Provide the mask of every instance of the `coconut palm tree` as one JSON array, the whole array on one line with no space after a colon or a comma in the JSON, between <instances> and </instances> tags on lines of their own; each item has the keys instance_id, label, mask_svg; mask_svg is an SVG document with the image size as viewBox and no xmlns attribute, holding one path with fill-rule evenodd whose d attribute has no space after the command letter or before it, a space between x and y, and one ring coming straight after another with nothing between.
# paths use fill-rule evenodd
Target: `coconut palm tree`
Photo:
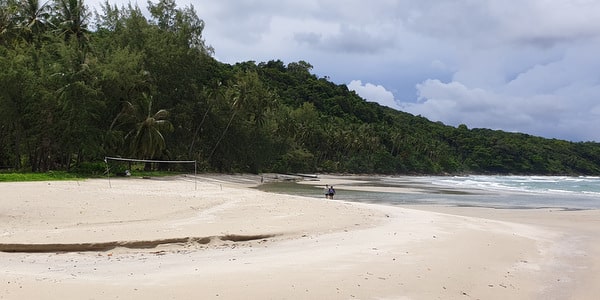
<instances>
[{"instance_id":1,"label":"coconut palm tree","mask_svg":"<svg viewBox=\"0 0 600 300\"><path fill-rule=\"evenodd\" d=\"M242 72L236 75L235 83L226 89L224 95L230 102L231 115L222 133L218 139L210 154L208 159L210 160L218 148L223 139L226 135L236 117L241 113L246 113L248 118L251 119L255 128L262 126L266 121L266 111L273 106L275 97L273 93L263 86L256 72Z\"/></svg>"},{"instance_id":2,"label":"coconut palm tree","mask_svg":"<svg viewBox=\"0 0 600 300\"><path fill-rule=\"evenodd\" d=\"M48 2L41 2L38 0L18 0L17 9L17 18L18 24L25 39L31 41L36 38L45 30L52 25L50 21L50 12L51 8Z\"/></svg>"},{"instance_id":3,"label":"coconut palm tree","mask_svg":"<svg viewBox=\"0 0 600 300\"><path fill-rule=\"evenodd\" d=\"M153 97L144 94L142 99L136 107L127 101L126 106L130 106L125 111L124 117L133 122L133 127L125 136L125 141L129 142L131 155L138 158L145 159L153 159L162 155L166 148L165 138L163 133L168 132L173 130L173 125L167 119L169 114L167 110L163 109L153 112Z\"/></svg>"},{"instance_id":4,"label":"coconut palm tree","mask_svg":"<svg viewBox=\"0 0 600 300\"><path fill-rule=\"evenodd\" d=\"M15 0L0 0L0 44L7 45L13 37L15 27L16 10L17 6Z\"/></svg>"},{"instance_id":5,"label":"coconut palm tree","mask_svg":"<svg viewBox=\"0 0 600 300\"><path fill-rule=\"evenodd\" d=\"M89 31L87 27L89 19L92 15L88 11L82 0L56 0L56 22L57 28L64 37L67 42L72 38L75 38L78 42L80 49L83 50L87 49L89 44L88 35Z\"/></svg>"},{"instance_id":6,"label":"coconut palm tree","mask_svg":"<svg viewBox=\"0 0 600 300\"><path fill-rule=\"evenodd\" d=\"M188 155L192 157L195 144L203 125L207 119L207 117L212 108L213 104L223 100L225 96L224 93L224 89L220 80L213 80L211 84L207 86L202 90L202 94L204 98L206 104L206 108L204 112L201 120L197 126L192 137L191 143L190 143Z\"/></svg>"}]
</instances>

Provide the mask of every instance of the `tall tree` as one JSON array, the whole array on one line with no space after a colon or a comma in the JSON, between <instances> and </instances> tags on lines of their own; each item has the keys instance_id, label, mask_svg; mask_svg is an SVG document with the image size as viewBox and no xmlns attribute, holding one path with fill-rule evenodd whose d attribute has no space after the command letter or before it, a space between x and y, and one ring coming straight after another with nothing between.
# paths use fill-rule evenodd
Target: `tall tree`
<instances>
[{"instance_id":1,"label":"tall tree","mask_svg":"<svg viewBox=\"0 0 600 300\"><path fill-rule=\"evenodd\" d=\"M30 42L39 39L41 34L46 30L52 26L50 13L51 7L48 2L42 2L39 0L18 0L17 11L17 20L20 31L24 38Z\"/></svg>"},{"instance_id":2,"label":"tall tree","mask_svg":"<svg viewBox=\"0 0 600 300\"><path fill-rule=\"evenodd\" d=\"M96 60L92 60L85 63L81 63L82 55L76 39L61 44L60 51L60 59L56 60L55 65L60 65L60 70L51 76L56 88L55 92L60 118L56 123L62 132L60 136L63 161L63 165L70 169L73 155L77 158L76 163L81 163L85 155L96 157L101 156L100 150L102 131L100 117L105 106L100 97L100 90L96 80L98 73Z\"/></svg>"},{"instance_id":3,"label":"tall tree","mask_svg":"<svg viewBox=\"0 0 600 300\"><path fill-rule=\"evenodd\" d=\"M191 48L199 50L204 53L209 54L213 54L213 48L207 45L202 36L205 25L204 21L198 17L193 5L191 5L181 9L177 8L174 0L159 0L156 4L148 0L148 8L155 22L161 30L169 31L175 33L179 42L186 45Z\"/></svg>"},{"instance_id":4,"label":"tall tree","mask_svg":"<svg viewBox=\"0 0 600 300\"><path fill-rule=\"evenodd\" d=\"M129 142L131 155L138 158L145 159L151 159L158 158L163 155L166 148L165 138L164 133L169 132L173 130L173 126L168 119L169 112L165 109L160 109L154 112L153 107L153 97L145 95L136 106L126 102L125 113L122 117L134 127L125 135L125 140Z\"/></svg>"},{"instance_id":5,"label":"tall tree","mask_svg":"<svg viewBox=\"0 0 600 300\"><path fill-rule=\"evenodd\" d=\"M17 3L13 0L0 0L0 45L6 46L10 44L14 38L17 19L16 21Z\"/></svg>"},{"instance_id":6,"label":"tall tree","mask_svg":"<svg viewBox=\"0 0 600 300\"><path fill-rule=\"evenodd\" d=\"M256 97L261 97L260 93L262 93L260 83L257 74L254 72L248 72L242 71L237 74L234 82L227 89L225 93L226 100L229 101L231 113L228 121L209 156L209 161L212 157L230 128L237 115L247 108L246 106L255 101L261 101ZM261 120L263 113L262 111L257 111L257 120Z\"/></svg>"},{"instance_id":7,"label":"tall tree","mask_svg":"<svg viewBox=\"0 0 600 300\"><path fill-rule=\"evenodd\" d=\"M191 141L189 147L188 157L193 157L193 154L196 141L199 138L200 132L214 104L220 101L223 101L225 96L224 93L224 88L222 85L221 81L216 80L204 87L202 91L202 101L197 101L196 107L203 110L202 112L198 111L202 116L194 131L193 132Z\"/></svg>"},{"instance_id":8,"label":"tall tree","mask_svg":"<svg viewBox=\"0 0 600 300\"><path fill-rule=\"evenodd\" d=\"M55 11L56 9L55 22L58 30L64 37L66 42L73 38L77 40L80 51L86 51L89 46L89 40L88 36L89 34L88 25L91 15L84 4L83 0L56 0L56 4Z\"/></svg>"}]
</instances>

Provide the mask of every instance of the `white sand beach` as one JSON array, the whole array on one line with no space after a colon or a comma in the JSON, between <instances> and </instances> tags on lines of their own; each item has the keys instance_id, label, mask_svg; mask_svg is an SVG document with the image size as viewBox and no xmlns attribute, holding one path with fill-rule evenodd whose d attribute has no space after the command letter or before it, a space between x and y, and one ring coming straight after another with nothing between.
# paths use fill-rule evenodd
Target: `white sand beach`
<instances>
[{"instance_id":1,"label":"white sand beach","mask_svg":"<svg viewBox=\"0 0 600 300\"><path fill-rule=\"evenodd\" d=\"M261 183L261 176L200 175L196 182L190 176L158 179L121 178L112 180L100 179L77 181L0 183L0 299L596 299L600 291L600 210L566 211L555 209L508 210L430 206L401 207L358 203L266 193L248 187ZM327 181L342 185L345 178L328 177Z\"/></svg>"}]
</instances>

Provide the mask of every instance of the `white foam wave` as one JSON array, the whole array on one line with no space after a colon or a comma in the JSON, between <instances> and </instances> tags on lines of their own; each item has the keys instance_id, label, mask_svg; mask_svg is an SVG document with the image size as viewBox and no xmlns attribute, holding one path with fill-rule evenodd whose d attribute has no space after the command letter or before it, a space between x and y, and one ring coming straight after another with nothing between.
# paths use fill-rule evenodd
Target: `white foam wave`
<instances>
[{"instance_id":1,"label":"white foam wave","mask_svg":"<svg viewBox=\"0 0 600 300\"><path fill-rule=\"evenodd\" d=\"M432 184L451 187L468 188L472 188L493 191L507 191L533 193L573 194L600 195L600 177L590 177L546 176L490 176L479 175L475 176L437 177L432 178Z\"/></svg>"}]
</instances>

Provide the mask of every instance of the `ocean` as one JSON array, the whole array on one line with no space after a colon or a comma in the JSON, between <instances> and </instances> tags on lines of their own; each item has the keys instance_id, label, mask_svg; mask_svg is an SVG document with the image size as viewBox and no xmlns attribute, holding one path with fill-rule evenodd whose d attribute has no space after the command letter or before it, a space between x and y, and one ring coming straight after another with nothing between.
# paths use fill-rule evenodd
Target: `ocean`
<instances>
[{"instance_id":1,"label":"ocean","mask_svg":"<svg viewBox=\"0 0 600 300\"><path fill-rule=\"evenodd\" d=\"M600 209L600 177L537 176L488 176L472 175L470 176L365 176L340 177L352 179L352 182L341 184L336 187L336 199L350 201L397 205L443 205L500 208L558 208L571 210L592 209ZM264 191L320 198L325 198L322 194L323 185L327 182L319 181L298 183L290 182L278 182L263 184L258 188Z\"/></svg>"}]
</instances>

